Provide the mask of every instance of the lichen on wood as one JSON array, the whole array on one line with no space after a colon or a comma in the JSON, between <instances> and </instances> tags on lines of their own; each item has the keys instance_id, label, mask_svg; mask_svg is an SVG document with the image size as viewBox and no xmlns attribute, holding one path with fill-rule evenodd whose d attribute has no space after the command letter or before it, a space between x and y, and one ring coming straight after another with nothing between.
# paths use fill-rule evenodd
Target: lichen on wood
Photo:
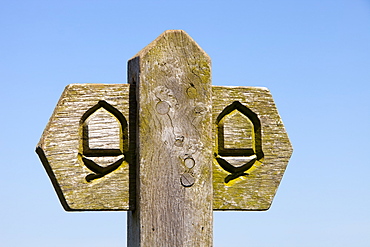
<instances>
[{"instance_id":1,"label":"lichen on wood","mask_svg":"<svg viewBox=\"0 0 370 247\"><path fill-rule=\"evenodd\" d=\"M136 148L137 156L137 209L129 214L128 228L129 236L129 246L200 246L212 246L212 160L211 113L212 99L210 69L210 59L200 47L183 31L174 30L165 32L129 61L129 82L136 86L137 93L138 111L137 144Z\"/></svg>"},{"instance_id":2,"label":"lichen on wood","mask_svg":"<svg viewBox=\"0 0 370 247\"><path fill-rule=\"evenodd\" d=\"M277 110L271 94L267 88L255 87L233 87L213 86L213 124L214 152L216 156L213 161L213 187L214 193L213 210L266 210L270 207L292 152L292 148L289 139ZM251 166L245 171L233 173L224 169L216 159L219 149L217 138L219 138L217 120L221 112L235 102L237 102L246 107L257 116L260 123L261 138L260 143L263 156L254 163L250 162ZM243 144L236 139L241 138L240 125L245 125L246 130L250 124L242 123L230 123L230 128L234 124L236 127L234 132L229 128L228 135L229 143ZM231 149L227 158L243 164L248 162L247 152L233 154ZM234 121L244 119L242 118L233 118ZM258 150L255 150L256 156L258 158Z\"/></svg>"},{"instance_id":3,"label":"lichen on wood","mask_svg":"<svg viewBox=\"0 0 370 247\"><path fill-rule=\"evenodd\" d=\"M83 130L84 126L83 115L94 107L99 108L99 102L104 101L123 115L127 122L131 120L129 109L129 97L130 85L126 84L70 84L64 91L37 146L37 152L57 192L59 198L65 210L69 211L96 210L128 210L133 208L132 198L134 193L130 188L129 182L130 178L129 165L130 154L127 150L118 157L103 155L106 157L91 157L92 155L84 156L84 150L83 146L84 136ZM89 175L95 173L84 164L84 158L88 159L103 167L115 162L123 157L124 159L116 169L103 177L97 174L96 179L91 180L87 179ZM107 136L107 128L112 127L117 128L117 124L112 125L112 118L99 119L98 125L93 128L93 149L99 151L94 142L94 138L103 139L112 138ZM129 139L128 129L124 129L122 134L114 138L123 139ZM99 125L107 127L99 129ZM115 129L112 133L116 133Z\"/></svg>"}]
</instances>

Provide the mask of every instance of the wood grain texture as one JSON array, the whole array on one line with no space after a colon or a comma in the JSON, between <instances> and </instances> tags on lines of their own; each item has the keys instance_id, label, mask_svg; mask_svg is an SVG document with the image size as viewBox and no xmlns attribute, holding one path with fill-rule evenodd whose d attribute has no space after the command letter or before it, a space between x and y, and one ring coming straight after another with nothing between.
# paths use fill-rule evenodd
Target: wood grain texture
<instances>
[{"instance_id":1,"label":"wood grain texture","mask_svg":"<svg viewBox=\"0 0 370 247\"><path fill-rule=\"evenodd\" d=\"M123 84L74 84L67 86L41 138L36 150L56 190L63 207L67 210L129 210L129 242L131 246L151 246L155 243L162 247L165 238L169 246L197 246L200 240L204 246L212 245L212 203L214 210L266 210L270 207L292 152L292 147L269 90L265 88L210 86L210 58L184 31L166 31L129 61L128 79L131 85Z\"/></svg>"},{"instance_id":2,"label":"wood grain texture","mask_svg":"<svg viewBox=\"0 0 370 247\"><path fill-rule=\"evenodd\" d=\"M289 139L277 110L271 94L268 89L255 87L231 87L213 86L213 127L214 151L215 155L221 156L231 164L235 166L247 163L251 160L251 167L246 170L233 173L222 167L216 158L213 161L213 185L214 193L213 210L266 210L270 207L289 160L292 153L292 148ZM224 130L225 146L230 148L223 152L226 154L220 154L218 138L221 138L219 134L220 129L217 123L217 120L224 109L234 104L239 101L240 105L250 110L250 116L253 120L252 112L256 114L260 123L260 133L256 130L254 130L256 134L251 135L251 126L252 122L244 119L247 118L236 109L225 115L226 117ZM255 157L258 156L258 144L262 150L259 159ZM245 149L246 147L253 146L252 151ZM255 142L260 134L259 144ZM258 124L254 124L254 128L258 128ZM253 145L250 139L254 138ZM259 160L253 163L253 159Z\"/></svg>"},{"instance_id":3,"label":"wood grain texture","mask_svg":"<svg viewBox=\"0 0 370 247\"><path fill-rule=\"evenodd\" d=\"M73 84L66 87L42 136L37 146L37 152L57 192L59 198L65 210L69 211L78 210L127 210L132 209L133 205L129 200L135 196L130 192L129 183L130 178L128 161L130 157L128 145L129 132L124 122L130 122L129 103L129 84ZM91 138L89 145L88 142L85 138ZM85 128L90 133L84 133ZM124 119L119 120L122 115Z\"/></svg>"},{"instance_id":4,"label":"wood grain texture","mask_svg":"<svg viewBox=\"0 0 370 247\"><path fill-rule=\"evenodd\" d=\"M210 59L198 45L183 31L166 31L129 61L128 77L131 84L136 85L138 110L137 149L137 193L136 210L128 213L128 246L166 246L173 247L190 246L212 246L212 136L211 111L212 101L210 63Z\"/></svg>"},{"instance_id":5,"label":"wood grain texture","mask_svg":"<svg viewBox=\"0 0 370 247\"><path fill-rule=\"evenodd\" d=\"M136 114L136 102L134 98L134 91L135 85L131 85L131 101L129 105L129 85L89 84L75 84L67 86L50 120L38 145L37 151L55 187L62 204L66 210L134 210L135 190L135 168L133 154L136 148L136 124L134 115ZM270 93L267 89L250 87L229 87L213 86L213 113L212 127L213 149L214 153L218 154L218 130L217 119L224 110L235 102L239 102L258 115L261 125L262 148L264 156L260 163L256 163L238 176L226 170L213 158L213 164L214 210L265 210L269 208L292 152L292 148L285 130ZM87 182L86 177L93 173L82 161L80 155L82 147L81 118L102 100L108 102L123 114L129 125L130 133L125 134L130 139L129 152L126 152L126 159L119 168L102 177ZM107 157L107 150L122 148L118 136L118 124L114 116L102 107L88 117L90 129L89 144L91 149L105 152L99 157L91 157L94 153L87 157L101 165L110 165L116 161L118 157ZM253 147L253 123L245 116L237 111L231 111L224 120L224 147L231 149ZM168 138L175 138L174 144L176 149L184 146L185 136L173 133ZM242 164L241 160L249 160L244 155L234 156L230 155L226 158L234 165ZM157 103L154 110L164 113L170 110L163 99ZM194 158L186 158L182 160L185 169L192 170L195 163ZM179 181L191 187L194 178L188 172ZM181 112L191 118L192 114ZM168 124L172 126L168 121L160 124ZM131 159L130 164L126 161Z\"/></svg>"}]
</instances>

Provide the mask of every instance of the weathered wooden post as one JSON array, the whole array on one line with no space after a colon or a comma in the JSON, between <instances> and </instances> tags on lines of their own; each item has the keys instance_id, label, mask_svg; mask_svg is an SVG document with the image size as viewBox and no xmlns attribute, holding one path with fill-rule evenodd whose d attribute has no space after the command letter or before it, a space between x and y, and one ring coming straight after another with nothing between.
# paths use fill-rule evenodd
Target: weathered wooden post
<instances>
[{"instance_id":1,"label":"weathered wooden post","mask_svg":"<svg viewBox=\"0 0 370 247\"><path fill-rule=\"evenodd\" d=\"M36 150L55 188L64 208L68 211L77 210L128 210L128 246L212 246L212 210L267 210L270 206L292 152L290 143L269 91L264 88L242 87L211 87L211 68L209 56L182 30L173 30L165 32L130 60L128 66L128 84L75 84L67 86L41 138Z\"/></svg>"},{"instance_id":2,"label":"weathered wooden post","mask_svg":"<svg viewBox=\"0 0 370 247\"><path fill-rule=\"evenodd\" d=\"M212 104L211 73L210 60L207 54L183 31L166 31L129 61L128 74L129 83L135 85L138 109L137 114L137 139L136 148L137 156L136 185L137 189L136 210L128 213L129 246L196 246L200 244L204 246L212 246L212 139L211 110Z\"/></svg>"}]
</instances>

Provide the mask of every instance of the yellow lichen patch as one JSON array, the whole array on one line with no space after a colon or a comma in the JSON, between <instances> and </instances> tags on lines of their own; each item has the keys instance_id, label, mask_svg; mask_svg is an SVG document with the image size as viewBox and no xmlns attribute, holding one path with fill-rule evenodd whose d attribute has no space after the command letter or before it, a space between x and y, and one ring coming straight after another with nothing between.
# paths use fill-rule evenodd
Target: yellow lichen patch
<instances>
[{"instance_id":1,"label":"yellow lichen patch","mask_svg":"<svg viewBox=\"0 0 370 247\"><path fill-rule=\"evenodd\" d=\"M216 155L213 162L214 210L267 210L271 204L292 152L292 148L286 132L282 123L271 95L266 88L241 87L229 87L213 86L213 130L214 146L213 150ZM246 107L257 116L260 123L256 128L260 128L259 133L255 131L256 124L251 124L241 115L235 115L235 111L227 111L225 112L231 116L226 118L228 128L221 130L227 134L227 141L220 142L220 127L224 128L225 123L220 121L221 113L225 111L225 108L232 106L235 101ZM247 152L251 153L252 160L255 154L256 159L250 162L251 165L248 169L237 172L237 168L222 166L222 159L229 161L234 165L243 164L243 160L248 161ZM249 136L250 140L244 137ZM251 125L255 129L252 131ZM258 139L256 135L261 135ZM218 163L216 159L221 159ZM234 158L236 163L232 163ZM222 145L224 150L219 146Z\"/></svg>"},{"instance_id":2,"label":"yellow lichen patch","mask_svg":"<svg viewBox=\"0 0 370 247\"><path fill-rule=\"evenodd\" d=\"M129 85L115 84L73 84L66 87L42 136L38 145L38 153L63 205L66 210L127 210L134 205L130 204L129 173L129 166L127 161L123 161L117 169L104 176L98 178L90 182L86 181L86 176L93 173L82 161L81 157L83 149L81 145L83 137L83 133L81 125L81 119L84 114L101 101L105 101L124 115L129 122ZM121 142L112 144L107 142L107 136L103 135L97 135L99 128L95 128L91 150L96 150L99 154L99 149L112 150L120 150ZM117 130L117 123L116 118L109 117L105 122L103 118L100 118L99 123L103 128L112 127L113 130ZM94 157L87 157L102 167L107 166L111 163L115 163L115 158L103 157L96 161ZM101 137L105 141L101 147L94 144L95 139ZM118 131L111 132L120 135L122 135L120 126ZM103 111L103 117L108 113Z\"/></svg>"}]
</instances>

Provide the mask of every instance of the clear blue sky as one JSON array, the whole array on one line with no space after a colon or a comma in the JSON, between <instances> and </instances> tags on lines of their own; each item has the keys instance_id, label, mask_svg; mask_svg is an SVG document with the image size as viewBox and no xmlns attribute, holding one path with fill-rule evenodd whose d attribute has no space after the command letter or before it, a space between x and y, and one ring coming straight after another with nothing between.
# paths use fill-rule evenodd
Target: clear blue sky
<instances>
[{"instance_id":1,"label":"clear blue sky","mask_svg":"<svg viewBox=\"0 0 370 247\"><path fill-rule=\"evenodd\" d=\"M266 212L218 212L214 214L214 247L242 246L265 247L370 247L370 163L369 159L370 137L370 0L279 0L255 1L249 0L229 1L127 1L69 0L63 1L15 0L1 2L0 13L0 113L0 161L2 175L0 179L0 246L11 247L107 246L111 247L126 246L126 212L67 213L63 210L49 180L34 150L45 126L65 86L72 83L126 83L126 61L167 29L184 29L213 59L213 85L264 86L271 90L294 148L294 153L270 210Z\"/></svg>"}]
</instances>

